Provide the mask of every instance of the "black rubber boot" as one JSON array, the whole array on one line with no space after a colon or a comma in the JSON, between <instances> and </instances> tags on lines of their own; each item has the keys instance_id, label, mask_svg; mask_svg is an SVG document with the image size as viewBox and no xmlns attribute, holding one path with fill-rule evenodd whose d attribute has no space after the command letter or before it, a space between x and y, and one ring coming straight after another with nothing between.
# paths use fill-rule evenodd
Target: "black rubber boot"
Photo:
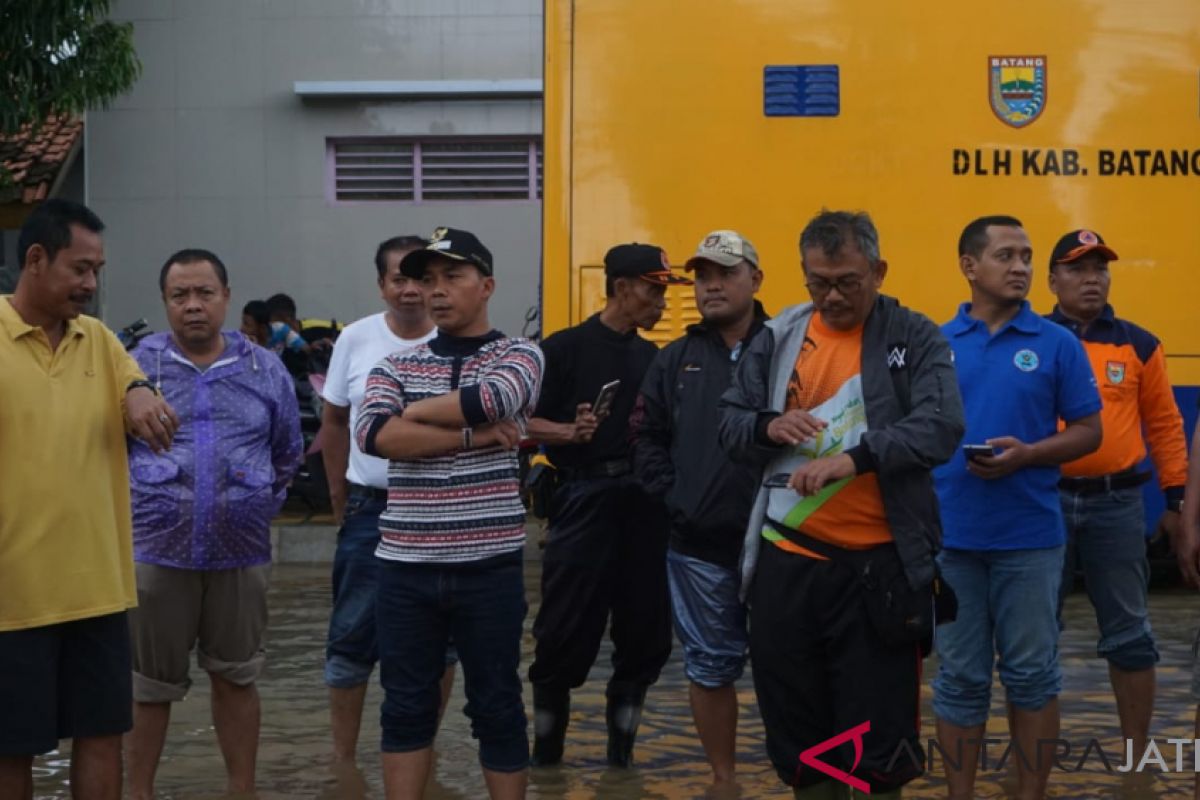
<instances>
[{"instance_id":1,"label":"black rubber boot","mask_svg":"<svg viewBox=\"0 0 1200 800\"><path fill-rule=\"evenodd\" d=\"M560 690L534 685L533 690L534 722L534 742L531 762L532 766L548 766L558 764L562 761L565 736L569 720L570 697L569 690Z\"/></svg>"},{"instance_id":2,"label":"black rubber boot","mask_svg":"<svg viewBox=\"0 0 1200 800\"><path fill-rule=\"evenodd\" d=\"M644 687L620 692L609 691L607 696L606 717L608 732L607 761L610 766L628 768L633 765L633 749L643 709L646 689Z\"/></svg>"}]
</instances>

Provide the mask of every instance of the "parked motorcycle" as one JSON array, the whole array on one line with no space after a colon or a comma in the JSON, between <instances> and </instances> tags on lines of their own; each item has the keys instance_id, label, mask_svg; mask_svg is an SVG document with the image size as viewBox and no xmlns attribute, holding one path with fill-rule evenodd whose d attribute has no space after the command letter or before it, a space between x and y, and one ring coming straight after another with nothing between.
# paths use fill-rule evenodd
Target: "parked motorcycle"
<instances>
[{"instance_id":1,"label":"parked motorcycle","mask_svg":"<svg viewBox=\"0 0 1200 800\"><path fill-rule=\"evenodd\" d=\"M148 322L145 318L141 318L117 331L115 334L126 350L131 352L143 338L149 336L152 332L149 328Z\"/></svg>"},{"instance_id":2,"label":"parked motorcycle","mask_svg":"<svg viewBox=\"0 0 1200 800\"><path fill-rule=\"evenodd\" d=\"M284 364L294 379L300 411L300 423L305 446L305 459L289 490L289 499L298 499L312 512L330 510L328 484L321 452L323 443L320 437L324 402L322 391L332 348L329 346L340 331L340 326L334 321L322 326L305 324L301 334L312 346L308 352L285 351L282 356Z\"/></svg>"}]
</instances>

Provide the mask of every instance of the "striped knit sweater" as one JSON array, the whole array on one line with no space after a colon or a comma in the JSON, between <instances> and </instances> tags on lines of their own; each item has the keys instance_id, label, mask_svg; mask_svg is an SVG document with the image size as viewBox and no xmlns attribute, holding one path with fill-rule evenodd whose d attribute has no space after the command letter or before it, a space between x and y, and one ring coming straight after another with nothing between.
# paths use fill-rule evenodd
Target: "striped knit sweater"
<instances>
[{"instance_id":1,"label":"striped knit sweater","mask_svg":"<svg viewBox=\"0 0 1200 800\"><path fill-rule=\"evenodd\" d=\"M525 512L519 494L517 453L492 446L447 453L439 456L389 462L388 504L378 523L382 538L375 554L384 559L409 562L451 563L475 561L523 549ZM440 333L435 339L410 351L386 357L369 374L355 433L360 448L368 454L379 455L374 448L374 437L390 417L402 414L408 404L459 389L464 416L471 427L503 419L514 419L523 427L537 402L544 362L540 349L529 340L505 337L495 330L484 337L460 338Z\"/></svg>"}]
</instances>

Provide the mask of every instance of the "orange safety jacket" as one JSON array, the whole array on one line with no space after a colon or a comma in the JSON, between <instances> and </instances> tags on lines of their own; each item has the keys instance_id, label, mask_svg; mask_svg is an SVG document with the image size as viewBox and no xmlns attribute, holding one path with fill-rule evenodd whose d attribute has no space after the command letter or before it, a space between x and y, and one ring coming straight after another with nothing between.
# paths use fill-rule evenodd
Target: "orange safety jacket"
<instances>
[{"instance_id":1,"label":"orange safety jacket","mask_svg":"<svg viewBox=\"0 0 1200 800\"><path fill-rule=\"evenodd\" d=\"M1102 400L1103 440L1098 450L1061 467L1065 477L1098 477L1134 468L1145 458L1147 442L1169 507L1182 500L1187 474L1187 445L1182 416L1176 404L1167 374L1164 351L1160 342L1153 334L1130 322L1116 317L1111 305L1107 305L1101 315L1083 329L1080 324L1064 315L1057 305L1047 318L1075 332L1085 349L1093 369Z\"/></svg>"}]
</instances>

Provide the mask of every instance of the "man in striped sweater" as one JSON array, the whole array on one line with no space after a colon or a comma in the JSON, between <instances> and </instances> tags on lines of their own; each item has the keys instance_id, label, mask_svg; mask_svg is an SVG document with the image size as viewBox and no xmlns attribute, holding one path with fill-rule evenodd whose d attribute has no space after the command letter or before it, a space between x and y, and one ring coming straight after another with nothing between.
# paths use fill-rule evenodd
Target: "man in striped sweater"
<instances>
[{"instance_id":1,"label":"man in striped sweater","mask_svg":"<svg viewBox=\"0 0 1200 800\"><path fill-rule=\"evenodd\" d=\"M404 275L421 279L438 335L425 345L384 359L370 373L355 433L362 452L389 459L388 504L379 521L381 539L376 554L381 560L377 605L377 630L383 688L382 745L387 798L421 798L430 770L446 644L453 636L464 675L473 735L480 741L480 761L491 798L524 798L529 752L518 667L525 603L522 570L525 513L519 495L516 447L540 391L543 353L530 341L506 337L489 326L486 304L495 289L491 254L472 233L439 227L427 248L410 252L399 267Z\"/></svg>"}]
</instances>

